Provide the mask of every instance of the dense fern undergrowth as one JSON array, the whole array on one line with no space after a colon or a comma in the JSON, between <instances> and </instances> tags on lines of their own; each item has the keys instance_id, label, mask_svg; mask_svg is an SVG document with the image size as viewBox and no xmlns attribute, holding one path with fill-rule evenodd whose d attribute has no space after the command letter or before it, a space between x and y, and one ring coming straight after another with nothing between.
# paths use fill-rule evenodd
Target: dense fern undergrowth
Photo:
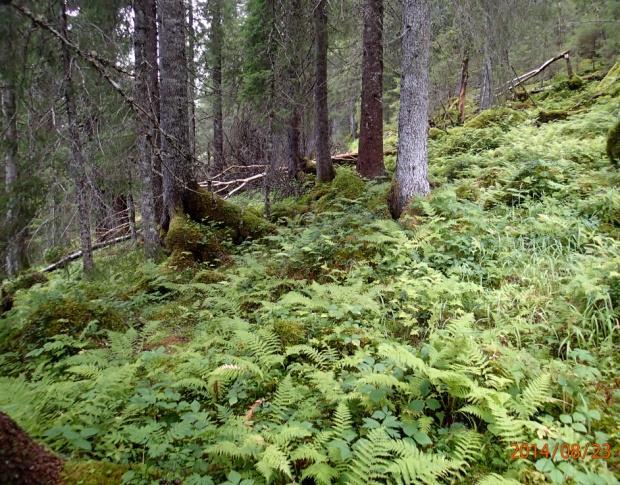
<instances>
[{"instance_id":1,"label":"dense fern undergrowth","mask_svg":"<svg viewBox=\"0 0 620 485\"><path fill-rule=\"evenodd\" d=\"M277 233L230 248L225 261L183 269L143 262L138 252L117 247L98 254L98 273L84 280L76 265L52 275L50 281L16 293L14 307L0 319L0 407L36 438L67 459L65 478L68 483L148 483L163 479L187 484L316 483L570 483L589 484L618 483L619 428L620 200L620 172L605 156L607 133L620 116L618 91L601 95L598 80L573 90L560 82L528 101L508 103L446 131L433 129L430 143L431 197L416 202L398 224L388 217L385 201L389 184L363 183L349 168L341 167L333 184L312 189L301 199L276 202L271 211L279 221ZM534 443L541 450L566 444L608 443L613 453L608 459L534 455L513 460L513 444ZM550 121L543 113L563 113Z\"/></svg>"}]
</instances>

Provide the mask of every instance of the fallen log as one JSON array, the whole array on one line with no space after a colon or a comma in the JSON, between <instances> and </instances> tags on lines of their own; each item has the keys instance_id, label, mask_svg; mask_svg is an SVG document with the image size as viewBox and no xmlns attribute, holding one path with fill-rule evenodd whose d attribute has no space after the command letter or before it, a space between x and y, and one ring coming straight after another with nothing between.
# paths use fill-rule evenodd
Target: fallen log
<instances>
[{"instance_id":1,"label":"fallen log","mask_svg":"<svg viewBox=\"0 0 620 485\"><path fill-rule=\"evenodd\" d=\"M524 74L512 79L504 85L502 92L509 91L513 91L522 84L533 78L544 71L545 69L558 60L563 59L567 61L567 71L572 74L572 69L570 62L569 50L567 50L546 61L538 67L529 71Z\"/></svg>"},{"instance_id":2,"label":"fallen log","mask_svg":"<svg viewBox=\"0 0 620 485\"><path fill-rule=\"evenodd\" d=\"M45 272L49 272L59 268L63 266L67 263L77 259L82 256L82 251L78 250L45 267L40 271ZM92 245L92 250L96 250L99 249L128 240L132 237L129 233L128 235L121 236L116 238L105 241L99 242Z\"/></svg>"}]
</instances>

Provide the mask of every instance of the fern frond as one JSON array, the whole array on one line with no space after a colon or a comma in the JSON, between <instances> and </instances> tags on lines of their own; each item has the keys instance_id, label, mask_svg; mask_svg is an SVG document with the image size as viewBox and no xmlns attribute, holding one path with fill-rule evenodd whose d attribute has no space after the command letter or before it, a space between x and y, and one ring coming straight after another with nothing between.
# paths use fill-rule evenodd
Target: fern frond
<instances>
[{"instance_id":1,"label":"fern frond","mask_svg":"<svg viewBox=\"0 0 620 485\"><path fill-rule=\"evenodd\" d=\"M531 381L523 391L515 403L513 402L513 407L522 418L530 418L543 404L551 401L551 380L549 374L544 373L540 375Z\"/></svg>"},{"instance_id":2,"label":"fern frond","mask_svg":"<svg viewBox=\"0 0 620 485\"><path fill-rule=\"evenodd\" d=\"M260 460L255 464L256 468L265 478L267 482L270 482L275 472L279 472L291 479L292 477L291 468L287 458L286 454L275 445L269 445L264 451Z\"/></svg>"}]
</instances>

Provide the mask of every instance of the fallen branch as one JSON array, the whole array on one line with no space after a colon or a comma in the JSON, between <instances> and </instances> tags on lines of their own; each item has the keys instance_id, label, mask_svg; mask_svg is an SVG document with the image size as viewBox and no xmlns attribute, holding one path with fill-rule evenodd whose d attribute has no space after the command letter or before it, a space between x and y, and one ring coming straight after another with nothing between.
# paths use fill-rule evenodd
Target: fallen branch
<instances>
[{"instance_id":1,"label":"fallen branch","mask_svg":"<svg viewBox=\"0 0 620 485\"><path fill-rule=\"evenodd\" d=\"M82 255L82 251L80 250L67 255L56 262L45 267L40 271L45 272L50 272L63 266L67 263L74 260L79 259ZM130 239L131 235L126 235L105 241L99 242L92 245L92 250L96 250Z\"/></svg>"},{"instance_id":2,"label":"fallen branch","mask_svg":"<svg viewBox=\"0 0 620 485\"><path fill-rule=\"evenodd\" d=\"M545 70L545 69L558 60L563 59L569 59L569 55L570 51L567 50L546 61L541 65L537 68L533 69L522 75L512 79L506 84L502 90L502 92L509 91L513 91L522 84L536 76Z\"/></svg>"}]
</instances>

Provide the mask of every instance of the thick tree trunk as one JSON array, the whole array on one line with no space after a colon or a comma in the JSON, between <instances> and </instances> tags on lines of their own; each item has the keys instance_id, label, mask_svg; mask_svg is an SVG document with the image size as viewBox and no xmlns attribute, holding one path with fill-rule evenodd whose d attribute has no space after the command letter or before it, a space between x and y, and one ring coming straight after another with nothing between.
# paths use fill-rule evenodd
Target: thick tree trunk
<instances>
[{"instance_id":1,"label":"thick tree trunk","mask_svg":"<svg viewBox=\"0 0 620 485\"><path fill-rule=\"evenodd\" d=\"M224 168L223 117L222 71L223 26L222 21L221 0L211 0L212 8L211 45L213 55L213 66L212 70L213 86L213 173L220 173Z\"/></svg>"},{"instance_id":2,"label":"thick tree trunk","mask_svg":"<svg viewBox=\"0 0 620 485\"><path fill-rule=\"evenodd\" d=\"M137 111L137 141L138 163L141 185L141 191L140 195L144 249L147 256L152 258L156 256L161 244L157 229L158 217L155 204L156 196L154 191L155 187L154 161L158 157L157 136L158 127L154 123L157 115L153 108L158 101L152 93L154 87L152 81L151 71L158 66L149 64L153 61L148 56L150 30L156 30L155 15L155 0L134 0L134 43L135 61L134 100L150 115Z\"/></svg>"},{"instance_id":3,"label":"thick tree trunk","mask_svg":"<svg viewBox=\"0 0 620 485\"><path fill-rule=\"evenodd\" d=\"M353 94L351 101L349 112L349 135L352 141L358 139L358 126L356 117L357 101L357 96Z\"/></svg>"},{"instance_id":4,"label":"thick tree trunk","mask_svg":"<svg viewBox=\"0 0 620 485\"><path fill-rule=\"evenodd\" d=\"M136 222L135 209L135 205L132 192L130 190L127 195L127 201L128 221L130 233L131 240L135 243L137 242L137 233Z\"/></svg>"},{"instance_id":5,"label":"thick tree trunk","mask_svg":"<svg viewBox=\"0 0 620 485\"><path fill-rule=\"evenodd\" d=\"M160 0L161 16L161 30L159 38L161 68L160 85L160 127L162 131L161 145L163 172L164 200L164 226L167 230L170 219L179 212L183 211L183 203L184 195L187 189L197 186L193 182L189 141L188 93L185 33L185 8L183 0Z\"/></svg>"},{"instance_id":6,"label":"thick tree trunk","mask_svg":"<svg viewBox=\"0 0 620 485\"><path fill-rule=\"evenodd\" d=\"M329 117L327 100L327 48L328 44L327 21L327 0L319 0L314 11L315 35L315 119L317 162L316 166L318 182L324 182L331 181L335 176L330 154Z\"/></svg>"},{"instance_id":7,"label":"thick tree trunk","mask_svg":"<svg viewBox=\"0 0 620 485\"><path fill-rule=\"evenodd\" d=\"M15 87L12 82L7 80L1 91L2 111L4 122L3 131L4 135L5 163L5 189L8 200L5 224L7 236L5 263L6 271L9 276L14 276L23 269L26 264L23 231L19 219L19 209L17 189L18 173L18 166L17 162L18 150L17 115Z\"/></svg>"},{"instance_id":8,"label":"thick tree trunk","mask_svg":"<svg viewBox=\"0 0 620 485\"><path fill-rule=\"evenodd\" d=\"M152 164L153 168L152 173L152 179L155 220L158 225L163 221L163 178L161 158L161 134L159 129L160 115L160 95L158 53L158 23L157 0L148 0L145 21L145 47L144 51L146 66L148 67L147 80L148 85L147 87L148 97L150 104L150 110L153 119L157 121L157 125L152 126L153 131L151 143L153 150Z\"/></svg>"},{"instance_id":9,"label":"thick tree trunk","mask_svg":"<svg viewBox=\"0 0 620 485\"><path fill-rule=\"evenodd\" d=\"M370 178L375 178L383 175L385 170L383 160L383 105L382 101L383 81L383 49L382 42L383 20L383 0L365 0L364 11L362 86L359 153L357 168L360 175Z\"/></svg>"},{"instance_id":10,"label":"thick tree trunk","mask_svg":"<svg viewBox=\"0 0 620 485\"><path fill-rule=\"evenodd\" d=\"M427 143L429 75L428 71L430 40L430 0L404 0L402 46L398 152L396 173L389 202L392 216L398 219L414 195L427 195L430 191L428 179Z\"/></svg>"},{"instance_id":11,"label":"thick tree trunk","mask_svg":"<svg viewBox=\"0 0 620 485\"><path fill-rule=\"evenodd\" d=\"M459 119L459 123L463 124L465 120L465 102L468 79L469 75L468 68L469 60L469 56L467 52L462 60L461 75L458 101Z\"/></svg>"},{"instance_id":12,"label":"thick tree trunk","mask_svg":"<svg viewBox=\"0 0 620 485\"><path fill-rule=\"evenodd\" d=\"M196 131L195 100L195 64L194 60L195 42L194 17L192 0L187 3L188 17L188 50L187 55L189 79L188 80L188 94L189 128L190 132L189 136L190 142L190 149L192 158L195 159L196 155Z\"/></svg>"},{"instance_id":13,"label":"thick tree trunk","mask_svg":"<svg viewBox=\"0 0 620 485\"><path fill-rule=\"evenodd\" d=\"M69 164L70 173L74 181L79 215L79 228L84 272L89 273L93 268L92 245L90 229L89 207L86 196L88 188L81 142L78 126L76 105L72 79L72 72L74 60L66 44L61 43L62 51L63 67L66 74L64 92L68 128L72 154L72 160ZM64 37L68 38L67 18L65 0L61 0L61 32Z\"/></svg>"}]
</instances>

